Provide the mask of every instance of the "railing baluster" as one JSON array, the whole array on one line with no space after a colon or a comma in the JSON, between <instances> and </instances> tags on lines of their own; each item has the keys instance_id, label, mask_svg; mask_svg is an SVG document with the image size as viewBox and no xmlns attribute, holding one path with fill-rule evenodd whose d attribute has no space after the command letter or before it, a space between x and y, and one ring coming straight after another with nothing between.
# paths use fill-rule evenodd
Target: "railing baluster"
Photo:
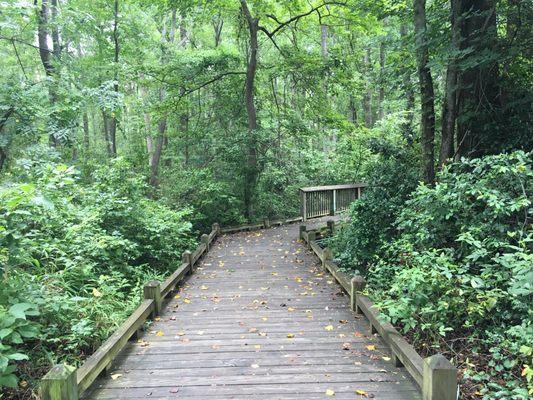
<instances>
[{"instance_id":1,"label":"railing baluster","mask_svg":"<svg viewBox=\"0 0 533 400\"><path fill-rule=\"evenodd\" d=\"M350 204L361 196L361 188L365 187L365 184L360 183L356 184L338 185L301 188L301 200L300 209L303 222L310 218L314 218L329 215L334 215L339 212L345 211L349 208Z\"/></svg>"}]
</instances>

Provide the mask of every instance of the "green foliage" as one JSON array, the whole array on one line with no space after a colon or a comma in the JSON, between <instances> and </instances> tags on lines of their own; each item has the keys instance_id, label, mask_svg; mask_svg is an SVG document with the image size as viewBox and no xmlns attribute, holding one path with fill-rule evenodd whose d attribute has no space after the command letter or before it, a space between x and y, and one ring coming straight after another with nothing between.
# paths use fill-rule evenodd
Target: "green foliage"
<instances>
[{"instance_id":1,"label":"green foliage","mask_svg":"<svg viewBox=\"0 0 533 400\"><path fill-rule=\"evenodd\" d=\"M368 185L364 190L361 198L352 205L349 222L341 226L339 233L328 243L344 267L359 271L364 274L369 266L376 258L382 246L395 238L397 234L397 229L392 223L400 213L409 195L415 188L419 178L416 156L409 149L401 148L387 141L373 139L369 148L378 154L378 158L367 166L369 172L366 181Z\"/></svg>"},{"instance_id":2,"label":"green foliage","mask_svg":"<svg viewBox=\"0 0 533 400\"><path fill-rule=\"evenodd\" d=\"M405 332L411 332L416 345L426 349L439 348L453 357L466 371L466 376L480 384L485 399L528 399L528 388L520 373L527 375L527 366L531 364L531 343L533 339L531 304L533 297L533 257L530 252L532 240L531 223L531 153L517 152L509 155L490 156L480 159L466 160L448 167L440 174L434 188L420 184L403 207L392 228L398 231L389 244L382 245L377 260L371 267L367 275L372 295L385 314ZM444 347L442 338L455 339L451 348ZM478 354L491 354L488 360Z\"/></svg>"},{"instance_id":3,"label":"green foliage","mask_svg":"<svg viewBox=\"0 0 533 400\"><path fill-rule=\"evenodd\" d=\"M44 162L41 157L37 162L22 159L20 170L14 171L14 179L0 187L0 261L3 271L0 296L0 380L4 386L17 386L16 363L27 360L36 368L26 379L30 379L40 365L47 366L50 362L63 361L77 363L96 348L138 305L143 284L149 279L161 279L174 269L182 251L193 244L188 208L177 211L146 197L146 185L141 177L133 172L130 164L123 159L116 159L108 166L95 167L91 175L82 178L76 168L52 162Z\"/></svg>"}]
</instances>

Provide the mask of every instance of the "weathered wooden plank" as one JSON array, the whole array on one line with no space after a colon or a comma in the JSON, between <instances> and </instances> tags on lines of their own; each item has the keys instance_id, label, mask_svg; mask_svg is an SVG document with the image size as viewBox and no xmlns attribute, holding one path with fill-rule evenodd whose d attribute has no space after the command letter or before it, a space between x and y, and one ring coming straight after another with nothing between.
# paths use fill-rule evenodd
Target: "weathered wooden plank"
<instances>
[{"instance_id":1,"label":"weathered wooden plank","mask_svg":"<svg viewBox=\"0 0 533 400\"><path fill-rule=\"evenodd\" d=\"M331 185L323 186L305 187L300 189L301 191L306 193L324 191L328 191L336 189L356 189L362 187L366 187L367 185L363 183L355 183L353 184Z\"/></svg>"},{"instance_id":2,"label":"weathered wooden plank","mask_svg":"<svg viewBox=\"0 0 533 400\"><path fill-rule=\"evenodd\" d=\"M104 369L114 358L127 343L130 338L144 323L154 308L154 300L144 300L131 316L121 325L117 331L106 340L92 356L87 359L84 363L77 371L77 380L79 392L83 393Z\"/></svg>"},{"instance_id":3,"label":"weathered wooden plank","mask_svg":"<svg viewBox=\"0 0 533 400\"><path fill-rule=\"evenodd\" d=\"M381 357L391 357L388 349L380 339L369 334L368 327L363 318L350 311L348 298L330 275L323 272L316 258L297 239L299 226L291 225L252 232L245 232L223 236L212 245L210 251L199 264L197 270L179 289L179 296L171 298L158 319L142 337L140 342L130 342L113 364L114 372L122 375L117 379L100 379L86 398L165 398L218 399L230 398L255 399L325 398L325 389L332 388L337 392L335 398L353 398L356 389L369 390L379 399L417 399L416 387L402 371Z\"/></svg>"}]
</instances>

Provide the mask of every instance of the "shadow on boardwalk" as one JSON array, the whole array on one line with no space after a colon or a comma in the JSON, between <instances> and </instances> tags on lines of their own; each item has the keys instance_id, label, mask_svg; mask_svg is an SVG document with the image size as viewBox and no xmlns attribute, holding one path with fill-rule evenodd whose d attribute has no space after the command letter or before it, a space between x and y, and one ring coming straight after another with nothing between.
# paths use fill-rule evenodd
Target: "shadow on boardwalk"
<instances>
[{"instance_id":1,"label":"shadow on boardwalk","mask_svg":"<svg viewBox=\"0 0 533 400\"><path fill-rule=\"evenodd\" d=\"M173 299L166 306L161 315L139 341L130 343L118 357L107 375L96 382L83 398L96 399L302 399L349 399L368 398L397 400L421 398L417 389L403 370L393 367L388 350L378 338L370 334L368 322L350 311L348 298L330 276L323 273L317 260L297 239L299 225L289 225L266 230L229 235L219 238L207 256Z\"/></svg>"}]
</instances>

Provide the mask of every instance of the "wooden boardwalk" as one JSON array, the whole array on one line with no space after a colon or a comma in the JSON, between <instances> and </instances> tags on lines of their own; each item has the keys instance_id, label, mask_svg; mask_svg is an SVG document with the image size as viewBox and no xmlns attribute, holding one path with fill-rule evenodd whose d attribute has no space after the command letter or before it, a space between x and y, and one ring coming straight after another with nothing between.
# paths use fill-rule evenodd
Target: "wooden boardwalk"
<instances>
[{"instance_id":1,"label":"wooden boardwalk","mask_svg":"<svg viewBox=\"0 0 533 400\"><path fill-rule=\"evenodd\" d=\"M86 399L288 399L353 399L368 398L398 400L422 398L405 370L393 367L389 352L378 337L371 335L367 320L349 310L349 301L332 278L322 271L317 258L298 242L298 225L289 225L260 231L241 233L220 237L193 275L187 281L140 340L130 342L117 358L107 374L95 382L85 395Z\"/></svg>"}]
</instances>

